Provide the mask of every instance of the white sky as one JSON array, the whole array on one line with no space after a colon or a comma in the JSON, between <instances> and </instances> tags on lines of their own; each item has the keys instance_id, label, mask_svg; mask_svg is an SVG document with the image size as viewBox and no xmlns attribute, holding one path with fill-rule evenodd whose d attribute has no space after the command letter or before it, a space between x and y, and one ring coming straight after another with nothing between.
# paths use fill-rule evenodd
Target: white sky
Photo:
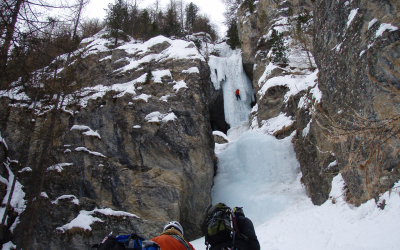
<instances>
[{"instance_id":1,"label":"white sky","mask_svg":"<svg viewBox=\"0 0 400 250\"><path fill-rule=\"evenodd\" d=\"M208 15L212 22L216 24L219 28L220 36L224 35L227 29L223 23L224 19L223 14L225 9L223 4L221 0L185 0L186 4L192 2L197 5L200 9L200 13ZM114 3L114 0L91 0L91 1L85 10L85 16L91 18L97 18L102 19L106 16L105 8L106 10L109 3ZM138 2L141 2L139 6L140 8L144 8L154 3L154 0L138 0ZM161 4L164 8L168 4L169 0L161 0ZM133 0L128 0L128 2L131 1L133 2Z\"/></svg>"}]
</instances>

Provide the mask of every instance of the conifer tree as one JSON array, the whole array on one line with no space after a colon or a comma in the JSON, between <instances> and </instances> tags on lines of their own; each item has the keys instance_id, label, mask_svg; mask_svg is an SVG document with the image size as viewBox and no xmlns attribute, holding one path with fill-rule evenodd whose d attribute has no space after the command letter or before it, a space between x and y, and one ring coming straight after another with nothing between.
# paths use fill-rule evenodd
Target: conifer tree
<instances>
[{"instance_id":1,"label":"conifer tree","mask_svg":"<svg viewBox=\"0 0 400 250\"><path fill-rule=\"evenodd\" d=\"M120 38L124 38L124 34L119 30L123 30L125 32L129 31L128 30L128 11L126 3L122 0L115 0L117 1L113 4L109 4L108 7L106 19L105 21L107 26L110 30L110 37L115 38L115 45L117 45L119 37Z\"/></svg>"},{"instance_id":2,"label":"conifer tree","mask_svg":"<svg viewBox=\"0 0 400 250\"><path fill-rule=\"evenodd\" d=\"M146 84L150 83L153 78L153 75L151 69L149 68L146 75L145 84Z\"/></svg>"},{"instance_id":3,"label":"conifer tree","mask_svg":"<svg viewBox=\"0 0 400 250\"><path fill-rule=\"evenodd\" d=\"M240 42L238 30L236 21L235 19L231 19L227 33L228 40L227 42L233 50L240 46Z\"/></svg>"},{"instance_id":4,"label":"conifer tree","mask_svg":"<svg viewBox=\"0 0 400 250\"><path fill-rule=\"evenodd\" d=\"M198 6L194 4L192 3L194 2L190 2L190 3L186 8L186 28L189 33L194 31L193 30L193 29L196 23L197 18L197 14L199 10Z\"/></svg>"},{"instance_id":5,"label":"conifer tree","mask_svg":"<svg viewBox=\"0 0 400 250\"><path fill-rule=\"evenodd\" d=\"M271 44L272 54L270 59L273 63L286 64L288 61L286 53L286 48L284 44L283 35L284 34L280 34L274 29L272 30L271 41L270 39Z\"/></svg>"},{"instance_id":6,"label":"conifer tree","mask_svg":"<svg viewBox=\"0 0 400 250\"><path fill-rule=\"evenodd\" d=\"M164 28L163 29L163 33L164 35L169 37L174 36L179 36L181 35L180 24L177 17L178 16L177 14L176 5L174 0L171 0L170 4L169 4L165 18Z\"/></svg>"},{"instance_id":7,"label":"conifer tree","mask_svg":"<svg viewBox=\"0 0 400 250\"><path fill-rule=\"evenodd\" d=\"M150 19L149 13L147 9L144 9L141 14L140 17L139 23L140 23L139 27L141 32L140 33L140 37L144 37L142 38L147 39L153 34L151 34L152 28L151 17Z\"/></svg>"}]
</instances>

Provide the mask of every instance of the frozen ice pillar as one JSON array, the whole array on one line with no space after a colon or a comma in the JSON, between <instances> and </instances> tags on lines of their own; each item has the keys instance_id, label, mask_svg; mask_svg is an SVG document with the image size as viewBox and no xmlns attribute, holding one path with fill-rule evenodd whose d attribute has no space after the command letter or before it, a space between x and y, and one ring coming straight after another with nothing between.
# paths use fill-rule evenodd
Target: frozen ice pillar
<instances>
[{"instance_id":1,"label":"frozen ice pillar","mask_svg":"<svg viewBox=\"0 0 400 250\"><path fill-rule=\"evenodd\" d=\"M209 64L211 71L211 78L216 89L222 87L224 99L224 105L225 119L232 129L241 126L248 126L248 121L251 110L251 103L254 98L254 92L250 81L244 71L242 63L241 50L236 50L225 57L220 57L210 56ZM235 93L238 88L239 90L241 100L237 100L235 94Z\"/></svg>"}]
</instances>

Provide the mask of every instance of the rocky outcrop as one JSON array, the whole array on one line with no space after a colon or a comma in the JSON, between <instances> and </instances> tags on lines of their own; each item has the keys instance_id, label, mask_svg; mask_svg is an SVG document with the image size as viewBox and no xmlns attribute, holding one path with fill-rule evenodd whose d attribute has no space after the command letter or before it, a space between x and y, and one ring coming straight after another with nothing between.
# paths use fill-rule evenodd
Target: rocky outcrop
<instances>
[{"instance_id":1,"label":"rocky outcrop","mask_svg":"<svg viewBox=\"0 0 400 250\"><path fill-rule=\"evenodd\" d=\"M109 42L99 36L83 42L81 51L85 53L74 58L76 66L73 86L80 85L72 93L61 93L57 106L53 106L54 99L35 103L34 98L25 88L19 86L7 93L2 92L1 109L6 116L0 123L1 134L7 145L8 159L18 161L19 165L10 168L9 173L16 173L25 193L26 208L18 218L19 223L3 241L12 239L13 243L25 249L82 249L99 242L109 233L124 234L135 232L147 238L157 236L165 223L171 220L179 220L185 229L185 237L189 240L202 236L201 227L206 211L211 202L210 195L214 172L214 143L210 124L209 103L213 90L208 65L191 42L172 40L162 37L156 37L144 43L131 42L112 49ZM87 227L73 225L72 221L79 217L93 222ZM46 69L51 76L56 64L64 64L61 59ZM11 91L18 91L24 98L15 98ZM1 174L7 179L7 169L0 167ZM31 171L18 172L24 167L30 167ZM15 222L9 220L8 229ZM68 71L64 69L60 75ZM0 192L4 191L1 185Z\"/></svg>"},{"instance_id":2,"label":"rocky outcrop","mask_svg":"<svg viewBox=\"0 0 400 250\"><path fill-rule=\"evenodd\" d=\"M398 166L399 160L398 151L400 147L397 130L399 126L397 119L400 113L399 106L398 92L400 81L399 72L400 38L400 18L399 14L400 4L395 1L378 2L361 0L348 2L326 1L317 1L315 7L315 28L319 34L314 37L314 55L320 71L319 80L320 89L324 93L321 109L324 113L319 115L320 120L327 128L328 136L335 143L334 150L342 174L347 185L347 199L351 202L358 204L372 198L377 198L380 193L389 189L400 178Z\"/></svg>"},{"instance_id":3,"label":"rocky outcrop","mask_svg":"<svg viewBox=\"0 0 400 250\"><path fill-rule=\"evenodd\" d=\"M255 1L250 0L243 3L238 10L238 20L239 36L241 43L243 62L244 67L250 79L255 81L261 77L264 68L269 62L267 55L271 45L265 37L271 29L276 26L282 26L277 21L279 18L301 13L305 9L311 10L313 5L313 0L295 0L287 1L261 0L254 4ZM253 3L254 9L252 13L249 7ZM254 86L256 91L258 91L258 86Z\"/></svg>"}]
</instances>

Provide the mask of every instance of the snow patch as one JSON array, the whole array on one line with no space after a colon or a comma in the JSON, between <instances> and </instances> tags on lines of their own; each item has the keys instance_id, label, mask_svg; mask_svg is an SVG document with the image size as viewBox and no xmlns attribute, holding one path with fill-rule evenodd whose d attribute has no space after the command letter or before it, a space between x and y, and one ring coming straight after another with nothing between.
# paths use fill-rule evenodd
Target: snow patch
<instances>
[{"instance_id":1,"label":"snow patch","mask_svg":"<svg viewBox=\"0 0 400 250\"><path fill-rule=\"evenodd\" d=\"M346 24L346 29L350 26L353 21L355 17L358 12L359 8L351 10L349 15L348 17L347 26Z\"/></svg>"},{"instance_id":2,"label":"snow patch","mask_svg":"<svg viewBox=\"0 0 400 250\"><path fill-rule=\"evenodd\" d=\"M172 112L164 114L163 114L158 111L156 111L151 113L147 115L146 114L145 120L148 122L154 122L158 123L162 121L163 122L173 121L173 120L177 119L177 116Z\"/></svg>"},{"instance_id":3,"label":"snow patch","mask_svg":"<svg viewBox=\"0 0 400 250\"><path fill-rule=\"evenodd\" d=\"M262 120L261 123L262 124L261 128L256 131L271 135L278 131L283 129L284 127L288 127L292 125L294 121L291 116L287 117L285 113L280 113L280 115L276 117L272 118L268 120Z\"/></svg>"},{"instance_id":4,"label":"snow patch","mask_svg":"<svg viewBox=\"0 0 400 250\"><path fill-rule=\"evenodd\" d=\"M67 199L72 199L71 202L72 203L76 204L74 205L79 205L79 200L75 197L77 196L71 195L63 195L59 197L55 200L50 203L58 205L60 200Z\"/></svg>"},{"instance_id":5,"label":"snow patch","mask_svg":"<svg viewBox=\"0 0 400 250\"><path fill-rule=\"evenodd\" d=\"M23 190L23 186L19 181L15 180L15 183L13 193L11 193L12 187L14 180L15 176L11 169L10 168L10 164L12 161L11 162L8 158L7 161L3 163L8 172L8 180L3 177L0 178L0 181L7 185L6 195L3 198L2 205L6 205L11 194L11 196L10 205L13 209L18 215L19 216L26 208L26 206L25 193ZM0 211L0 218L3 218L5 210L5 208L1 208Z\"/></svg>"},{"instance_id":6,"label":"snow patch","mask_svg":"<svg viewBox=\"0 0 400 250\"><path fill-rule=\"evenodd\" d=\"M8 150L8 146L5 140L1 135L1 131L0 133L0 143L2 143L6 149L7 150Z\"/></svg>"},{"instance_id":7,"label":"snow patch","mask_svg":"<svg viewBox=\"0 0 400 250\"><path fill-rule=\"evenodd\" d=\"M195 73L199 74L200 72L198 68L196 67L192 67L192 68L187 69L189 70L183 70L182 73L186 73L190 74Z\"/></svg>"},{"instance_id":8,"label":"snow patch","mask_svg":"<svg viewBox=\"0 0 400 250\"><path fill-rule=\"evenodd\" d=\"M70 130L73 131L71 130L85 131L81 133L84 135L89 136L99 137L97 138L101 139L101 138L100 134L96 131L93 131L90 127L83 125L73 125Z\"/></svg>"},{"instance_id":9,"label":"snow patch","mask_svg":"<svg viewBox=\"0 0 400 250\"><path fill-rule=\"evenodd\" d=\"M135 97L134 96L133 100L145 100L143 101L148 102L148 99L152 97L151 95L143 94L140 95Z\"/></svg>"},{"instance_id":10,"label":"snow patch","mask_svg":"<svg viewBox=\"0 0 400 250\"><path fill-rule=\"evenodd\" d=\"M224 133L220 131L213 131L212 134L215 135L219 136L223 138L227 141L229 142L229 140L228 136Z\"/></svg>"},{"instance_id":11,"label":"snow patch","mask_svg":"<svg viewBox=\"0 0 400 250\"><path fill-rule=\"evenodd\" d=\"M182 80L178 82L176 82L176 83L173 87L173 91L174 89L177 93L179 90L179 89L183 88L187 88L187 84Z\"/></svg>"},{"instance_id":12,"label":"snow patch","mask_svg":"<svg viewBox=\"0 0 400 250\"><path fill-rule=\"evenodd\" d=\"M30 167L26 167L18 171L18 173L28 172L32 172L32 169Z\"/></svg>"},{"instance_id":13,"label":"snow patch","mask_svg":"<svg viewBox=\"0 0 400 250\"><path fill-rule=\"evenodd\" d=\"M381 37L383 33L387 30L391 32L398 30L398 27L391 25L393 24L387 23L382 23L376 32L376 38Z\"/></svg>"},{"instance_id":14,"label":"snow patch","mask_svg":"<svg viewBox=\"0 0 400 250\"><path fill-rule=\"evenodd\" d=\"M48 167L46 171L58 170L56 171L61 172L63 171L63 167L71 166L74 164L72 163L61 163Z\"/></svg>"},{"instance_id":15,"label":"snow patch","mask_svg":"<svg viewBox=\"0 0 400 250\"><path fill-rule=\"evenodd\" d=\"M46 192L41 192L40 196L48 199L49 198Z\"/></svg>"},{"instance_id":16,"label":"snow patch","mask_svg":"<svg viewBox=\"0 0 400 250\"><path fill-rule=\"evenodd\" d=\"M321 102L322 97L323 95L318 86L318 84L316 84L316 86L311 89L310 92L313 96L316 101L317 102Z\"/></svg>"},{"instance_id":17,"label":"snow patch","mask_svg":"<svg viewBox=\"0 0 400 250\"><path fill-rule=\"evenodd\" d=\"M166 96L162 96L159 100L161 101L168 102L168 97L169 99L170 95L164 95Z\"/></svg>"},{"instance_id":18,"label":"snow patch","mask_svg":"<svg viewBox=\"0 0 400 250\"><path fill-rule=\"evenodd\" d=\"M372 19L369 23L368 28L368 31L375 23L379 21L377 18Z\"/></svg>"},{"instance_id":19,"label":"snow patch","mask_svg":"<svg viewBox=\"0 0 400 250\"><path fill-rule=\"evenodd\" d=\"M311 74L304 76L289 75L274 77L266 81L258 93L261 100L269 88L276 86L285 86L289 88L289 91L285 94L284 99L285 104L289 100L290 96L295 95L302 91L314 86L317 79L318 69Z\"/></svg>"},{"instance_id":20,"label":"snow patch","mask_svg":"<svg viewBox=\"0 0 400 250\"><path fill-rule=\"evenodd\" d=\"M122 211L115 211L110 208L100 209L95 208L97 209L95 209L91 211L81 210L78 216L69 223L55 229L62 231L64 233L68 230L72 229L73 228L81 228L86 231L90 231L92 230L91 225L96 222L103 222L101 219L93 216L97 213L100 213L107 216L116 216L121 217L119 216L130 217L139 218L139 217L133 214Z\"/></svg>"},{"instance_id":21,"label":"snow patch","mask_svg":"<svg viewBox=\"0 0 400 250\"><path fill-rule=\"evenodd\" d=\"M307 125L303 130L302 132L303 138L307 136L309 133L312 120L312 118L309 123Z\"/></svg>"},{"instance_id":22,"label":"snow patch","mask_svg":"<svg viewBox=\"0 0 400 250\"><path fill-rule=\"evenodd\" d=\"M268 78L266 77L269 77L273 69L274 70L275 68L279 68L279 67L275 65L271 62L270 62L265 69L263 74L260 78L258 82L258 86L261 87L263 82Z\"/></svg>"},{"instance_id":23,"label":"snow patch","mask_svg":"<svg viewBox=\"0 0 400 250\"><path fill-rule=\"evenodd\" d=\"M106 158L106 156L98 152L95 152L91 151L84 147L79 147L75 148L75 151L79 152L83 152L81 151L85 152L89 153L89 154L101 157Z\"/></svg>"},{"instance_id":24,"label":"snow patch","mask_svg":"<svg viewBox=\"0 0 400 250\"><path fill-rule=\"evenodd\" d=\"M16 249L16 245L14 244L10 241L8 242L4 244L3 243L2 250L7 250Z\"/></svg>"},{"instance_id":25,"label":"snow patch","mask_svg":"<svg viewBox=\"0 0 400 250\"><path fill-rule=\"evenodd\" d=\"M172 80L172 75L169 69L165 69L167 70L154 71L152 72L153 78L155 83L162 83L162 77L165 77L166 76L171 78Z\"/></svg>"}]
</instances>

